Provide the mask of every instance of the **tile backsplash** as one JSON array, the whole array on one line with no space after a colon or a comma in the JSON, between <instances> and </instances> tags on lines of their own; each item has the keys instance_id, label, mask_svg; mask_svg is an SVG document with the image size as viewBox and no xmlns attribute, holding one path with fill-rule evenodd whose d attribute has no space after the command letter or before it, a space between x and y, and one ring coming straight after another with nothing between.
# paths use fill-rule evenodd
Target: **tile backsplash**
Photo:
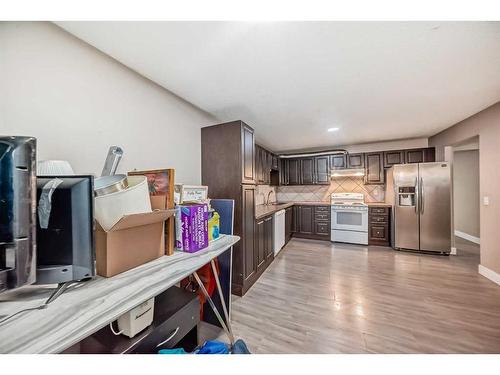
<instances>
[{"instance_id":1,"label":"tile backsplash","mask_svg":"<svg viewBox=\"0 0 500 375\"><path fill-rule=\"evenodd\" d=\"M277 200L281 202L304 201L320 201L329 202L331 193L350 192L363 193L365 198L365 202L384 202L385 198L385 185L364 185L362 177L344 177L346 178L336 179L331 181L330 185L309 185L281 186L277 187Z\"/></svg>"}]
</instances>

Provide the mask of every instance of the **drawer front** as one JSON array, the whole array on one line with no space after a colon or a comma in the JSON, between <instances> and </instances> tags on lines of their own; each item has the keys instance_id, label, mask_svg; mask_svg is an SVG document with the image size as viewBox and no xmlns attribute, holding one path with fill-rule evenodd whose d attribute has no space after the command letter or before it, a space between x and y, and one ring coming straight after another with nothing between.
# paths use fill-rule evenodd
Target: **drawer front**
<instances>
[{"instance_id":1,"label":"drawer front","mask_svg":"<svg viewBox=\"0 0 500 375\"><path fill-rule=\"evenodd\" d=\"M379 224L388 224L388 216L386 215L382 216L378 215L373 215L375 216L370 216L370 223Z\"/></svg>"},{"instance_id":2,"label":"drawer front","mask_svg":"<svg viewBox=\"0 0 500 375\"><path fill-rule=\"evenodd\" d=\"M369 212L370 214L379 215L388 215L389 213L389 208L387 207L369 207Z\"/></svg>"},{"instance_id":3,"label":"drawer front","mask_svg":"<svg viewBox=\"0 0 500 375\"><path fill-rule=\"evenodd\" d=\"M370 238L378 240L388 240L388 226L386 225L371 225L370 228Z\"/></svg>"},{"instance_id":4,"label":"drawer front","mask_svg":"<svg viewBox=\"0 0 500 375\"><path fill-rule=\"evenodd\" d=\"M317 235L326 236L330 236L331 231L330 226L328 223L324 222L316 222L315 225L315 234Z\"/></svg>"},{"instance_id":5,"label":"drawer front","mask_svg":"<svg viewBox=\"0 0 500 375\"><path fill-rule=\"evenodd\" d=\"M315 220L318 221L329 221L330 217L330 214L326 213L315 213Z\"/></svg>"},{"instance_id":6,"label":"drawer front","mask_svg":"<svg viewBox=\"0 0 500 375\"><path fill-rule=\"evenodd\" d=\"M153 332L144 339L133 351L133 353L157 353L158 350L166 348L172 348L192 329L199 323L199 317L200 313L199 306L199 300L195 299L172 316L162 324L155 328ZM170 340L159 346L158 345L168 339L171 336Z\"/></svg>"},{"instance_id":7,"label":"drawer front","mask_svg":"<svg viewBox=\"0 0 500 375\"><path fill-rule=\"evenodd\" d=\"M320 213L328 213L329 215L330 211L330 206L315 206L315 212Z\"/></svg>"}]
</instances>

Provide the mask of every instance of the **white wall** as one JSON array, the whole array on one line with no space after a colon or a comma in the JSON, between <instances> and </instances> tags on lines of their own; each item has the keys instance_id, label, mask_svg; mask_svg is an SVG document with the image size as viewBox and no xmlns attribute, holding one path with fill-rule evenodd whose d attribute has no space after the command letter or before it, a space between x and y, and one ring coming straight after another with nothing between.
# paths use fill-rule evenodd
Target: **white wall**
<instances>
[{"instance_id":1,"label":"white wall","mask_svg":"<svg viewBox=\"0 0 500 375\"><path fill-rule=\"evenodd\" d=\"M198 109L52 24L45 22L0 22L0 135L28 135L38 137L38 159L68 159L76 172L100 174L109 145L123 146L125 153L119 171L172 167L176 169L176 182L199 184L201 179L200 128L217 122L213 117Z\"/></svg>"},{"instance_id":2,"label":"white wall","mask_svg":"<svg viewBox=\"0 0 500 375\"><path fill-rule=\"evenodd\" d=\"M480 237L480 210L479 171L479 150L469 150L467 151L460 151L454 152L453 159L453 190L454 212L454 229L474 237Z\"/></svg>"}]
</instances>

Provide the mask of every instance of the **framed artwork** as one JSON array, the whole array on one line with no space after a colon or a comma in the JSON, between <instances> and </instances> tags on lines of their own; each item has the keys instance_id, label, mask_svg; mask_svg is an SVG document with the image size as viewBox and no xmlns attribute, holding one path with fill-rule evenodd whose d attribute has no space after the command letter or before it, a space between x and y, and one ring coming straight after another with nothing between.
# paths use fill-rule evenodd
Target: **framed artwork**
<instances>
[{"instance_id":1,"label":"framed artwork","mask_svg":"<svg viewBox=\"0 0 500 375\"><path fill-rule=\"evenodd\" d=\"M153 209L174 209L174 185L175 169L158 169L156 170L147 170L139 171L135 170L127 173L130 176L145 176L147 179L150 196ZM174 250L175 230L175 222L173 216L167 220L165 227L165 251L166 255L172 255Z\"/></svg>"}]
</instances>

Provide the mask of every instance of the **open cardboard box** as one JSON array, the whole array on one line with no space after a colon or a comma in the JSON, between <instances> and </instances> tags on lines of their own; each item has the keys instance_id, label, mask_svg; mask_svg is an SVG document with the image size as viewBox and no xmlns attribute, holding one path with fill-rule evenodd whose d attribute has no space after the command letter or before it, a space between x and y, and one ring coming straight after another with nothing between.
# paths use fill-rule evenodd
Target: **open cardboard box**
<instances>
[{"instance_id":1,"label":"open cardboard box","mask_svg":"<svg viewBox=\"0 0 500 375\"><path fill-rule=\"evenodd\" d=\"M164 255L165 251L164 226L165 221L175 213L174 209L167 210L158 210L148 213L135 214L123 216L109 231L104 231L100 225L96 222L96 266L98 275L106 277L110 277L131 269L160 257Z\"/></svg>"}]
</instances>

